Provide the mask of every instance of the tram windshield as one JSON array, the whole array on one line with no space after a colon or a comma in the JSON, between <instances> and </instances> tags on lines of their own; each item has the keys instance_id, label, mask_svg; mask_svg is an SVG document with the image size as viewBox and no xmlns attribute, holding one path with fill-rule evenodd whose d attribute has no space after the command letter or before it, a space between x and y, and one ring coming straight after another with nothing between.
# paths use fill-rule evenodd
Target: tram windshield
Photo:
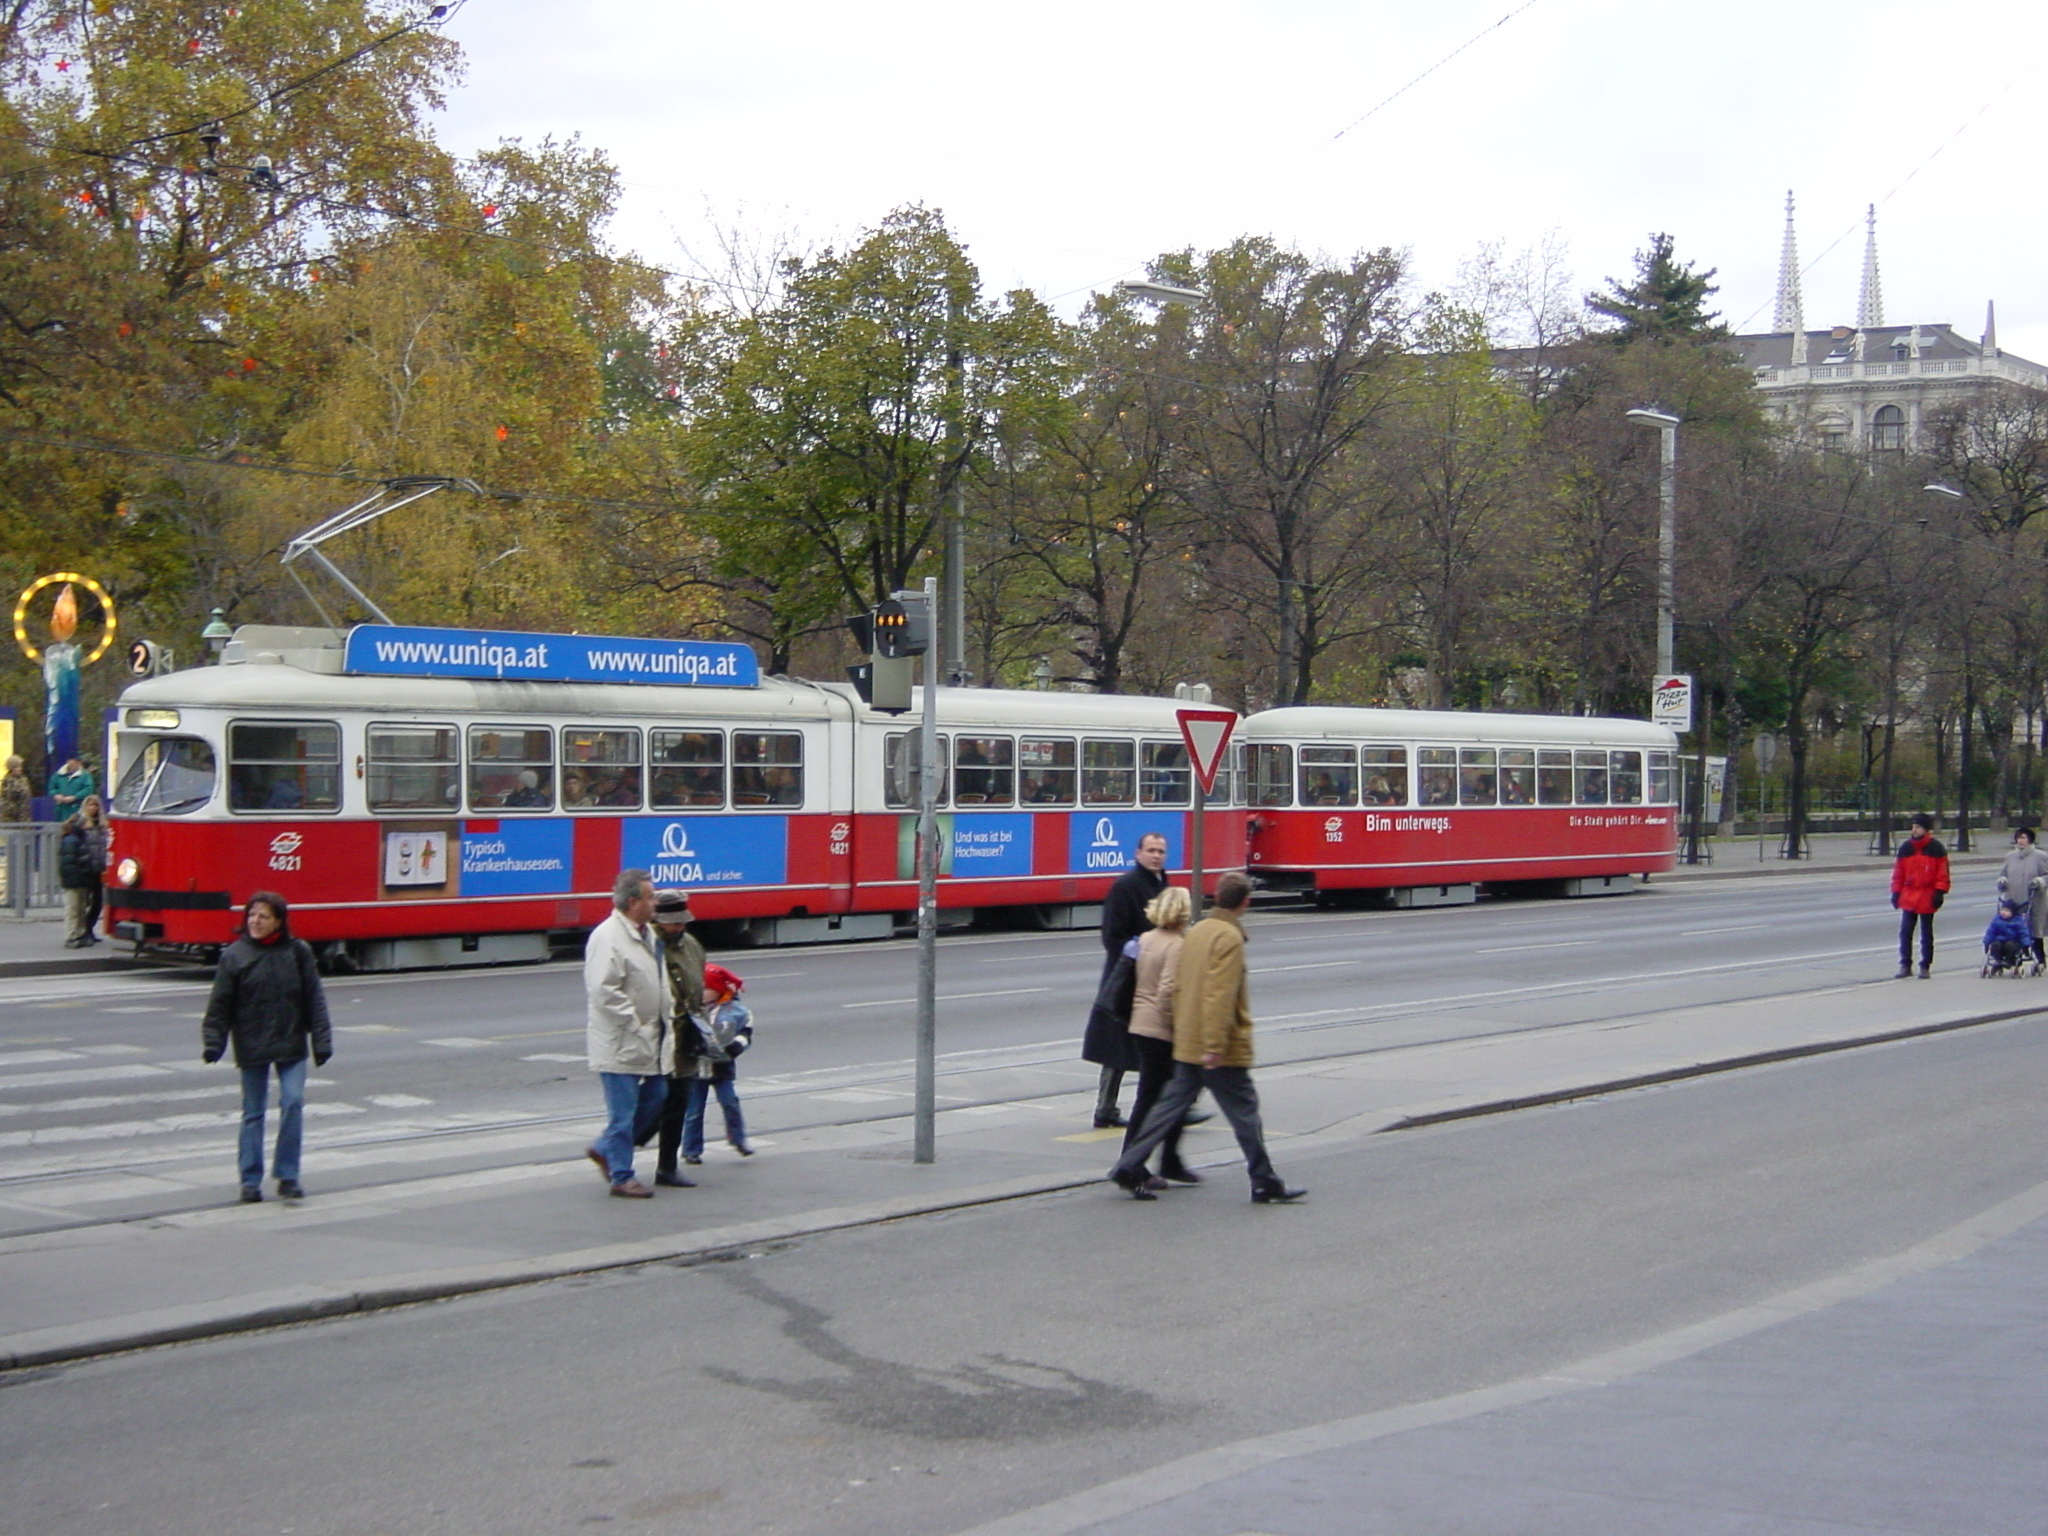
<instances>
[{"instance_id":1,"label":"tram windshield","mask_svg":"<svg viewBox=\"0 0 2048 1536\"><path fill-rule=\"evenodd\" d=\"M113 809L121 815L179 814L202 808L212 797L216 776L215 755L211 744L196 737L151 738L124 774L114 796Z\"/></svg>"}]
</instances>

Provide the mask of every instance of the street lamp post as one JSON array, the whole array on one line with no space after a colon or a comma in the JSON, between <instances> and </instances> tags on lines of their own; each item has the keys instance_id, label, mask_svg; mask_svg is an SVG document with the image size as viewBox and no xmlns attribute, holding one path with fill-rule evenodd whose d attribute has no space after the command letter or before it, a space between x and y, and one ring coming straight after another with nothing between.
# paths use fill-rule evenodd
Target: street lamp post
<instances>
[{"instance_id":1,"label":"street lamp post","mask_svg":"<svg viewBox=\"0 0 2048 1536\"><path fill-rule=\"evenodd\" d=\"M1660 674L1670 675L1674 665L1675 509L1677 435L1680 418L1659 408L1645 407L1627 410L1626 418L1635 424L1657 428L1661 438L1659 556L1657 588L1657 669Z\"/></svg>"},{"instance_id":2,"label":"street lamp post","mask_svg":"<svg viewBox=\"0 0 2048 1536\"><path fill-rule=\"evenodd\" d=\"M1660 501L1656 628L1657 682L1660 686L1673 672L1675 661L1675 611L1676 471L1678 416L1655 406L1629 409L1625 417L1634 424L1655 428L1660 434ZM1691 864L1704 863L1704 811L1706 795L1707 732L1696 731L1696 787L1680 862Z\"/></svg>"},{"instance_id":3,"label":"street lamp post","mask_svg":"<svg viewBox=\"0 0 2048 1536\"><path fill-rule=\"evenodd\" d=\"M1971 852L1969 823L1971 778L1973 766L1974 669L1971 625L1963 624L1964 701L1960 727L1958 780L1957 787L1958 817L1955 851L1963 853ZM1963 491L1945 482L1932 482L1921 487L1924 493L1959 502L1967 499Z\"/></svg>"}]
</instances>

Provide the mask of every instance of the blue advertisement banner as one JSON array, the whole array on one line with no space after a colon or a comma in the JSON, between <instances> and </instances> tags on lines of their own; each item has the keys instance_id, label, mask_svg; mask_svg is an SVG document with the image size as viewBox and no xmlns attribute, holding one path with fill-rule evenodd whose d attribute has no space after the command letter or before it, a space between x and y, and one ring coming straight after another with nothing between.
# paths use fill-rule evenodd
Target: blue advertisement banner
<instances>
[{"instance_id":1,"label":"blue advertisement banner","mask_svg":"<svg viewBox=\"0 0 2048 1536\"><path fill-rule=\"evenodd\" d=\"M1134 864L1138 841L1144 835L1156 833L1166 838L1168 850L1167 868L1187 867L1187 851L1180 846L1185 828L1185 815L1177 810L1130 813L1076 813L1069 817L1069 873L1119 873Z\"/></svg>"},{"instance_id":2,"label":"blue advertisement banner","mask_svg":"<svg viewBox=\"0 0 2048 1536\"><path fill-rule=\"evenodd\" d=\"M622 828L622 867L648 869L657 888L778 885L787 880L789 818L782 816L681 816L626 818Z\"/></svg>"},{"instance_id":3,"label":"blue advertisement banner","mask_svg":"<svg viewBox=\"0 0 2048 1536\"><path fill-rule=\"evenodd\" d=\"M367 625L358 625L346 636L343 669L350 674L617 683L707 687L756 687L761 679L754 650L744 644L594 636Z\"/></svg>"},{"instance_id":4,"label":"blue advertisement banner","mask_svg":"<svg viewBox=\"0 0 2048 1536\"><path fill-rule=\"evenodd\" d=\"M950 874L955 879L1026 877L1032 875L1034 816L1027 814L991 814L957 813L951 818L952 850Z\"/></svg>"},{"instance_id":5,"label":"blue advertisement banner","mask_svg":"<svg viewBox=\"0 0 2048 1536\"><path fill-rule=\"evenodd\" d=\"M568 893L571 888L574 827L566 818L512 819L480 823L493 830L477 830L479 823L465 823L461 834L459 892L463 897Z\"/></svg>"}]
</instances>

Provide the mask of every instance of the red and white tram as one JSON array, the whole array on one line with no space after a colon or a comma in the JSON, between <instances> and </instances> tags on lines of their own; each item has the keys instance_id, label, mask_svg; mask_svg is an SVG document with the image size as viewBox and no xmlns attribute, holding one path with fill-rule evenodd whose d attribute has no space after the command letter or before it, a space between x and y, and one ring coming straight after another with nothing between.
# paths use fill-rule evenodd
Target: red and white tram
<instances>
[{"instance_id":1,"label":"red and white tram","mask_svg":"<svg viewBox=\"0 0 2048 1536\"><path fill-rule=\"evenodd\" d=\"M244 626L220 664L137 683L122 695L115 727L112 871L107 903L112 932L148 947L202 953L230 939L242 905L256 889L275 889L291 902L294 931L372 968L544 958L550 933L601 922L619 868L648 867L659 884L690 888L699 919L741 922L757 942L888 936L915 911L915 814L906 774L918 715L876 715L846 686L781 678L717 687L435 676L354 675L344 669L342 638L329 631ZM1162 832L1183 865L1192 813L1190 774L1172 700L951 688L940 692L943 780L940 905L957 922L981 907L1025 907L1051 927L1086 921L1145 833ZM1218 865L1243 846L1244 818L1224 784L1205 831Z\"/></svg>"},{"instance_id":2,"label":"red and white tram","mask_svg":"<svg viewBox=\"0 0 2048 1536\"><path fill-rule=\"evenodd\" d=\"M1667 728L1630 720L1306 706L1268 710L1249 716L1238 734L1242 801L1249 809L1249 866L1268 889L1320 892L1389 889L1403 905L1449 904L1474 899L1479 884L1560 881L1571 895L1628 889L1633 877L1672 870L1677 855L1676 738Z\"/></svg>"},{"instance_id":3,"label":"red and white tram","mask_svg":"<svg viewBox=\"0 0 2048 1536\"><path fill-rule=\"evenodd\" d=\"M909 768L919 715L878 715L844 685L755 677L744 647L512 636L404 641L423 657L407 676L369 671L365 633L245 625L216 665L136 683L122 695L114 731L110 928L145 947L202 954L227 941L250 894L274 888L291 901L295 931L369 969L544 958L552 935L601 922L618 869L645 866L660 884L690 888L699 919L737 924L757 943L888 936L913 917L917 823ZM1392 889L1404 903L1470 900L1478 883L1560 880L1575 892L1615 889L1675 865L1674 737L1634 721L1296 707L1251 715L1209 800L1205 836L1212 871L1245 861L1271 890ZM1086 923L1147 832L1166 835L1173 867L1185 868L1193 814L1189 768L1172 699L948 688L939 692L942 792L940 906L953 923L982 908L1012 908L1049 927ZM541 642L644 677L639 682L445 673L521 654L547 659Z\"/></svg>"}]
</instances>

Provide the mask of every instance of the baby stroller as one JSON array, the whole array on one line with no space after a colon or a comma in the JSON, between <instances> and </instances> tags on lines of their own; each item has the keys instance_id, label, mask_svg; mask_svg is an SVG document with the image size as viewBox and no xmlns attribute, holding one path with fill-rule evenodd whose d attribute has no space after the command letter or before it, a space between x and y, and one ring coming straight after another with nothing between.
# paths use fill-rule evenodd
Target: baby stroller
<instances>
[{"instance_id":1,"label":"baby stroller","mask_svg":"<svg viewBox=\"0 0 2048 1536\"><path fill-rule=\"evenodd\" d=\"M2038 877L2032 880L2019 892L2009 891L2007 878L2002 874L1997 880L1997 890L2000 903L2014 908L2022 926L2028 928L2027 945L2033 956L2031 976L2041 977L2048 968L2043 959L2044 949L2041 941L2032 936L2032 905L2048 887L2048 878Z\"/></svg>"},{"instance_id":2,"label":"baby stroller","mask_svg":"<svg viewBox=\"0 0 2048 1536\"><path fill-rule=\"evenodd\" d=\"M2017 978L2027 975L2032 956L2032 935L2028 916L2009 899L2001 897L1996 914L1984 933L1984 958L1980 976L1987 978L2007 975Z\"/></svg>"}]
</instances>

